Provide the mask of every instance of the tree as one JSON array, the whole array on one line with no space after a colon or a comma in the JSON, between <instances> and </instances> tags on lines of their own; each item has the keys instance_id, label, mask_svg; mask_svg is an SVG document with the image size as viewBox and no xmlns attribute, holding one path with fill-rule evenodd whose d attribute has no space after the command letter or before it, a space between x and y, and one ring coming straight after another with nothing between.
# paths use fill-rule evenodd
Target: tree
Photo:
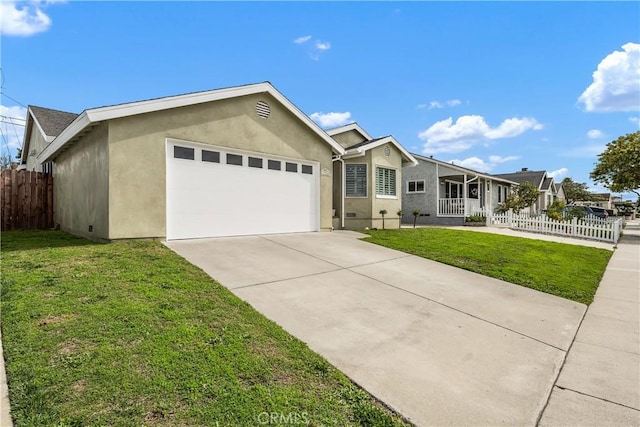
<instances>
[{"instance_id":1,"label":"tree","mask_svg":"<svg viewBox=\"0 0 640 427\"><path fill-rule=\"evenodd\" d=\"M562 184L563 189L566 199L568 203L572 203L576 201L591 201L594 197L592 193L588 191L587 183L579 183L575 182L570 178L568 177L563 179Z\"/></svg>"},{"instance_id":2,"label":"tree","mask_svg":"<svg viewBox=\"0 0 640 427\"><path fill-rule=\"evenodd\" d=\"M385 228L385 220L384 220L386 213L387 215L387 210L383 209L379 211L379 213L382 217L382 225L383 231Z\"/></svg>"},{"instance_id":3,"label":"tree","mask_svg":"<svg viewBox=\"0 0 640 427\"><path fill-rule=\"evenodd\" d=\"M413 227L415 230L416 226L417 218L420 214L421 212L418 210L414 210L412 213L414 217Z\"/></svg>"},{"instance_id":4,"label":"tree","mask_svg":"<svg viewBox=\"0 0 640 427\"><path fill-rule=\"evenodd\" d=\"M511 209L516 213L518 213L523 209L532 205L538 199L540 192L535 185L529 182L524 182L517 186L508 196L506 201L499 205L498 210L501 212L505 212Z\"/></svg>"},{"instance_id":5,"label":"tree","mask_svg":"<svg viewBox=\"0 0 640 427\"><path fill-rule=\"evenodd\" d=\"M591 179L602 184L613 192L632 192L636 194L640 197L640 131L619 137L615 140L608 143L604 152L598 156L598 161L594 169L590 175Z\"/></svg>"},{"instance_id":6,"label":"tree","mask_svg":"<svg viewBox=\"0 0 640 427\"><path fill-rule=\"evenodd\" d=\"M10 154L9 154L5 152L5 153L0 154L0 169L6 170L11 169L11 165L12 161Z\"/></svg>"},{"instance_id":7,"label":"tree","mask_svg":"<svg viewBox=\"0 0 640 427\"><path fill-rule=\"evenodd\" d=\"M401 229L402 219L403 212L401 209L397 211L397 214L399 222L398 228Z\"/></svg>"}]
</instances>

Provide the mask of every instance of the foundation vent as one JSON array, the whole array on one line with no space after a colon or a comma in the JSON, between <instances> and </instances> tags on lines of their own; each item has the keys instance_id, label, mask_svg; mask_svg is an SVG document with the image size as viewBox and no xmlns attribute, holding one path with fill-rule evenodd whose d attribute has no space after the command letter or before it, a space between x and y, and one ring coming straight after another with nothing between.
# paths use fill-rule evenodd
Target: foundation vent
<instances>
[{"instance_id":1,"label":"foundation vent","mask_svg":"<svg viewBox=\"0 0 640 427\"><path fill-rule=\"evenodd\" d=\"M262 101L258 101L256 105L256 112L258 116L264 119L267 119L270 115L270 108L268 104L266 102Z\"/></svg>"}]
</instances>

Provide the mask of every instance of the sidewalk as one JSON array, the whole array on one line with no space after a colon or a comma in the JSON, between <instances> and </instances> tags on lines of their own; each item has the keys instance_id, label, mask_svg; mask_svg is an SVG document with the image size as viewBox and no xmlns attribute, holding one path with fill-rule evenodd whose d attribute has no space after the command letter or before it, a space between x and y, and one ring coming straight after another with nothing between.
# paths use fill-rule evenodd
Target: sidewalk
<instances>
[{"instance_id":1,"label":"sidewalk","mask_svg":"<svg viewBox=\"0 0 640 427\"><path fill-rule=\"evenodd\" d=\"M0 333L0 427L12 427L13 425L12 420L10 414L10 406L8 392L8 388L6 380L6 376L5 367L1 337L1 331Z\"/></svg>"},{"instance_id":2,"label":"sidewalk","mask_svg":"<svg viewBox=\"0 0 640 427\"><path fill-rule=\"evenodd\" d=\"M588 308L541 418L539 426L611 426L615 425L640 426L640 225L639 221L629 221L605 272L593 302Z\"/></svg>"}]
</instances>

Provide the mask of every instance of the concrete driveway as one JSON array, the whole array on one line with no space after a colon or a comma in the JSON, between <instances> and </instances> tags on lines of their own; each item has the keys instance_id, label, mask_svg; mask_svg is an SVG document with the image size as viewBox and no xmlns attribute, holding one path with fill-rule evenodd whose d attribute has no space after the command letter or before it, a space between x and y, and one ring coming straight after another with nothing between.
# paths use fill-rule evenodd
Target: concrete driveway
<instances>
[{"instance_id":1,"label":"concrete driveway","mask_svg":"<svg viewBox=\"0 0 640 427\"><path fill-rule=\"evenodd\" d=\"M206 272L266 316L303 341L368 391L418 425L535 425L547 401L585 311L584 305L361 241L357 232L336 232L223 238L167 242L169 247Z\"/></svg>"}]
</instances>

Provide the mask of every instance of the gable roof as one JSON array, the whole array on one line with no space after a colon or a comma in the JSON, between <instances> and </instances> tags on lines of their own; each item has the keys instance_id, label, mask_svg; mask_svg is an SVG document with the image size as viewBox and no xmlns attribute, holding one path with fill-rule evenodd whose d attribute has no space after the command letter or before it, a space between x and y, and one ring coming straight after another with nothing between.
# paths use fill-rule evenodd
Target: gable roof
<instances>
[{"instance_id":1,"label":"gable roof","mask_svg":"<svg viewBox=\"0 0 640 427\"><path fill-rule=\"evenodd\" d=\"M547 190L551 188L551 184L553 183L553 178L551 177L547 177L549 178L545 178L542 184L541 189L542 190ZM552 189L555 191L555 185Z\"/></svg>"},{"instance_id":2,"label":"gable roof","mask_svg":"<svg viewBox=\"0 0 640 427\"><path fill-rule=\"evenodd\" d=\"M536 186L536 188L540 189L546 176L546 171L528 171L519 171L514 173L500 174L496 174L492 176L500 177L520 184L525 182L529 182Z\"/></svg>"},{"instance_id":3,"label":"gable roof","mask_svg":"<svg viewBox=\"0 0 640 427\"><path fill-rule=\"evenodd\" d=\"M59 135L78 115L78 114L41 107L35 106L28 106L30 112L43 131L44 135L55 137Z\"/></svg>"},{"instance_id":4,"label":"gable roof","mask_svg":"<svg viewBox=\"0 0 640 427\"><path fill-rule=\"evenodd\" d=\"M382 137L355 144L346 148L345 156L352 155L362 155L366 151L388 143L394 145L400 152L404 161L411 163L413 167L418 163L411 153L408 152L394 137L389 135L389 136Z\"/></svg>"},{"instance_id":5,"label":"gable roof","mask_svg":"<svg viewBox=\"0 0 640 427\"><path fill-rule=\"evenodd\" d=\"M419 160L430 162L441 165L446 166L450 168L458 170L464 173L469 173L481 177L510 184L517 184L517 182L504 178L494 175L482 173L472 169L467 168L443 161L436 159L432 157L427 157L417 154L413 154L414 157Z\"/></svg>"},{"instance_id":6,"label":"gable roof","mask_svg":"<svg viewBox=\"0 0 640 427\"><path fill-rule=\"evenodd\" d=\"M78 114L46 108L31 105L27 107L27 114L23 139L20 164L25 164L30 151L30 142L32 133L35 127L47 144L53 141L60 133L65 128L77 117Z\"/></svg>"},{"instance_id":7,"label":"gable roof","mask_svg":"<svg viewBox=\"0 0 640 427\"><path fill-rule=\"evenodd\" d=\"M267 93L271 95L324 141L331 146L333 151L339 154L344 154L345 150L312 120L282 94L269 82L260 83L185 94L102 107L85 110L60 132L58 136L38 155L38 161L42 163L52 160L70 144L76 141L83 131L100 122L135 115L222 100L262 93Z\"/></svg>"},{"instance_id":8,"label":"gable roof","mask_svg":"<svg viewBox=\"0 0 640 427\"><path fill-rule=\"evenodd\" d=\"M349 124L342 126L330 129L326 131L330 136L333 136L347 132L355 130L362 136L368 140L375 139L370 135L356 122L354 122Z\"/></svg>"}]
</instances>

